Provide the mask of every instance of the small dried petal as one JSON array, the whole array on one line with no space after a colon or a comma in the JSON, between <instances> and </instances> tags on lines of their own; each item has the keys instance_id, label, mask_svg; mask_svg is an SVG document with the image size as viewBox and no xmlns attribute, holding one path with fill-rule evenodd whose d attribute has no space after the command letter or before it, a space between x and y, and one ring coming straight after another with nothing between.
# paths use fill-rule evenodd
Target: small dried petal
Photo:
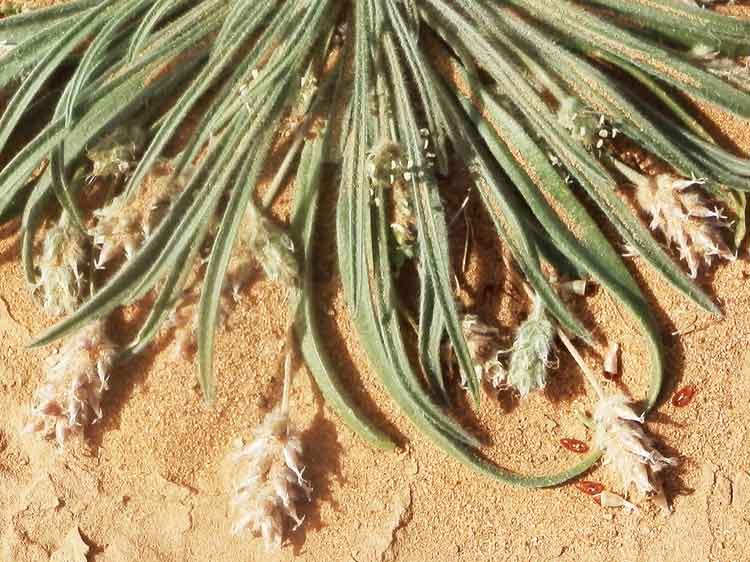
<instances>
[{"instance_id":1,"label":"small dried petal","mask_svg":"<svg viewBox=\"0 0 750 562\"><path fill-rule=\"evenodd\" d=\"M609 347L604 359L604 371L609 377L607 378L614 378L619 376L620 363L619 358L620 347L618 343L613 342Z\"/></svg>"},{"instance_id":2,"label":"small dried petal","mask_svg":"<svg viewBox=\"0 0 750 562\"><path fill-rule=\"evenodd\" d=\"M688 405L692 400L696 392L696 387L689 385L682 388L677 392L673 396L671 401L674 406L679 407L684 407Z\"/></svg>"},{"instance_id":3,"label":"small dried petal","mask_svg":"<svg viewBox=\"0 0 750 562\"><path fill-rule=\"evenodd\" d=\"M595 496L597 503L603 507L612 508L623 508L626 512L631 513L638 511L638 509L635 505L619 495L606 491L602 491Z\"/></svg>"}]
</instances>

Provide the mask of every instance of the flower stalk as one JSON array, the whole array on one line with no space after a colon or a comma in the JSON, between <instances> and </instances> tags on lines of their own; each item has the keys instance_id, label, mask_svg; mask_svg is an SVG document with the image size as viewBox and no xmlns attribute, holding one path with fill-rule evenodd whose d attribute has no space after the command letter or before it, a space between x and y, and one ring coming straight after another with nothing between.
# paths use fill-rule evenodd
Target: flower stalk
<instances>
[{"instance_id":1,"label":"flower stalk","mask_svg":"<svg viewBox=\"0 0 750 562\"><path fill-rule=\"evenodd\" d=\"M291 520L294 530L303 523L304 517L298 513L298 504L303 501L310 501L312 490L310 483L303 477L304 467L302 460L303 448L300 434L294 428L290 420L290 391L293 375L293 355L288 351L284 364L284 387L280 404L266 416L261 424L255 431L253 441L232 454L232 459L237 465L238 477L234 482L230 502L235 518L232 529L236 535L248 530L262 537L267 550L280 548L287 529L286 521Z\"/></svg>"}]
</instances>

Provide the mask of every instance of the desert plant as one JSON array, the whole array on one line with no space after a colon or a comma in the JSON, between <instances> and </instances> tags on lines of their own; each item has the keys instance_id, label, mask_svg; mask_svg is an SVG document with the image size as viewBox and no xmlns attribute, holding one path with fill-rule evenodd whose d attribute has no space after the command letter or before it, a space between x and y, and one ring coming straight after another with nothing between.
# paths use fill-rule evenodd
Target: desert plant
<instances>
[{"instance_id":1,"label":"desert plant","mask_svg":"<svg viewBox=\"0 0 750 562\"><path fill-rule=\"evenodd\" d=\"M593 279L609 291L637 321L651 354L650 384L643 413L657 404L664 370L660 337L646 299L615 248L625 243L701 307L717 315L717 307L673 258L663 243L676 244L694 277L703 259L732 258L743 238L750 163L719 146L694 117L690 100L704 101L746 118L750 117L746 59L750 53L750 22L715 13L684 0L375 0L78 0L0 20L0 38L4 46L0 84L8 100L0 122L0 149L9 156L0 174L0 218L21 217L24 269L32 286L49 277L46 241L38 258L37 245L45 223L92 238L92 259L106 271L93 276L89 298L34 342L39 346L76 333L120 307L154 292L149 314L135 340L117 353L122 362L149 344L190 286L201 293L194 310L200 384L209 403L215 396L212 350L227 291L240 290L248 268L257 265L292 291L294 326L301 353L327 400L349 426L377 447L391 447L391 439L360 413L333 370L317 325L311 265L322 218L318 210L319 191L335 183L337 260L346 301L360 341L389 393L414 423L446 452L491 476L519 486L551 486L582 473L600 457L596 449L567 471L549 476L523 476L495 466L475 451L480 442L447 414L446 340L472 396L479 401L478 355L466 341L451 268L447 212L441 197L441 180L452 170L464 170L514 264L533 290L535 319L545 321L544 354L531 362L543 368L553 328L590 342L589 331L571 312L551 275ZM295 170L294 201L289 235L269 218L268 209L286 176ZM255 190L273 146L291 137L287 155L267 192ZM150 175L157 166L168 168L157 219L130 210L153 197ZM404 303L395 277L408 261L415 264L419 279L419 302ZM412 304L417 311L418 365L409 358L401 317ZM110 185L105 201L91 211L91 187L74 180L82 169ZM611 243L591 215L596 207L617 233ZM60 281L70 292L77 289L74 272ZM189 128L190 136L175 149L176 133ZM729 233L725 215L732 215L734 240L723 240ZM79 253L61 266L80 268ZM650 213L657 238L649 230L645 213ZM53 306L66 311L77 298ZM503 372L496 352L491 368ZM335 164L335 182L328 174L327 164ZM196 265L207 254L205 272Z\"/></svg>"}]
</instances>

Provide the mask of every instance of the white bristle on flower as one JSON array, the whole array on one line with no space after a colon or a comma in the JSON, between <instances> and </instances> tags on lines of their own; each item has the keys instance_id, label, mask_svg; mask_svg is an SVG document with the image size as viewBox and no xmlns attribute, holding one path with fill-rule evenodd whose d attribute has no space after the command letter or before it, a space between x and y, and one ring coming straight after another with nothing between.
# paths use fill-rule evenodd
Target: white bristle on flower
<instances>
[{"instance_id":1,"label":"white bristle on flower","mask_svg":"<svg viewBox=\"0 0 750 562\"><path fill-rule=\"evenodd\" d=\"M508 385L514 388L523 399L536 390L542 389L546 386L548 368L553 364L551 357L553 350L556 328L547 315L545 307L540 297L535 296L530 314L518 328L511 352L507 379Z\"/></svg>"},{"instance_id":2,"label":"white bristle on flower","mask_svg":"<svg viewBox=\"0 0 750 562\"><path fill-rule=\"evenodd\" d=\"M83 279L81 268L86 256L86 239L80 228L73 224L68 213L63 212L56 224L46 232L41 254L38 261L39 271L39 279L36 287L42 294L44 311L51 315L56 316L72 313L80 304Z\"/></svg>"},{"instance_id":3,"label":"white bristle on flower","mask_svg":"<svg viewBox=\"0 0 750 562\"><path fill-rule=\"evenodd\" d=\"M24 430L28 432L39 432L48 438L55 438L61 447L69 435L82 433L87 426L101 419L102 415L101 403L103 394L108 388L108 379L114 360L116 349L105 333L103 321L97 321L84 328L66 342L58 353L48 359L45 366L45 381L35 394L35 403L32 408L30 421Z\"/></svg>"},{"instance_id":4,"label":"white bristle on flower","mask_svg":"<svg viewBox=\"0 0 750 562\"><path fill-rule=\"evenodd\" d=\"M252 202L245 213L240 231L234 246L227 269L226 282L236 301L242 289L258 271L262 272L268 280L293 286L297 284L298 270L294 245L290 237L262 213Z\"/></svg>"},{"instance_id":5,"label":"white bristle on flower","mask_svg":"<svg viewBox=\"0 0 750 562\"><path fill-rule=\"evenodd\" d=\"M722 239L720 228L727 226L720 211L708 207L704 193L694 188L706 182L697 178L680 178L667 173L662 173L655 176L644 176L619 162L615 162L616 166L636 187L636 198L640 206L651 215L651 229L661 231L669 243L676 246L681 258L687 262L691 277L697 277L701 259L710 265L714 257L732 261L736 258Z\"/></svg>"},{"instance_id":6,"label":"white bristle on flower","mask_svg":"<svg viewBox=\"0 0 750 562\"><path fill-rule=\"evenodd\" d=\"M92 231L93 243L100 248L98 257L95 264L97 269L103 269L108 262L119 257L124 253L128 260L132 257L142 242L143 234L140 213L129 204L128 200L122 197L116 197L106 206L93 212L96 219L96 224Z\"/></svg>"},{"instance_id":7,"label":"white bristle on flower","mask_svg":"<svg viewBox=\"0 0 750 562\"><path fill-rule=\"evenodd\" d=\"M262 537L267 550L281 547L288 519L292 520L295 529L305 520L297 511L297 503L311 500L312 486L303 478L304 468L302 461L303 448L300 435L291 425L289 417L288 396L291 374L291 356L286 356L284 398L280 406L267 414L260 426L256 429L253 441L233 453L231 459L235 465L237 477L233 483L230 504L234 517L232 532L238 535L247 529Z\"/></svg>"},{"instance_id":8,"label":"white bristle on flower","mask_svg":"<svg viewBox=\"0 0 750 562\"><path fill-rule=\"evenodd\" d=\"M124 193L111 199L105 206L92 212L96 223L90 230L94 245L100 249L95 263L96 268L103 269L111 262L124 255L128 261L132 258L144 242L157 227L168 211L173 202L186 186L194 172L194 168L189 166L178 175L174 177L172 165L169 161L160 164L159 170L155 169L150 177L141 187L137 196L131 197Z\"/></svg>"},{"instance_id":9,"label":"white bristle on flower","mask_svg":"<svg viewBox=\"0 0 750 562\"><path fill-rule=\"evenodd\" d=\"M667 506L659 474L666 468L677 464L676 459L666 457L656 449L653 439L647 435L643 427L643 416L637 415L631 405L630 399L623 394L617 393L600 399L594 413L594 421L596 425L595 439L597 446L603 453L604 464L610 466L622 478L623 490L627 494L632 485L640 493L653 498L662 506Z\"/></svg>"},{"instance_id":10,"label":"white bristle on flower","mask_svg":"<svg viewBox=\"0 0 750 562\"><path fill-rule=\"evenodd\" d=\"M279 408L268 414L256 431L254 440L248 445L233 454L233 458L236 463L244 465L241 477L235 483L231 500L231 505L236 515L232 530L236 535L248 530L262 537L267 549L280 548L285 530L285 518L292 519L296 529L304 520L298 513L296 505L300 501L309 501L313 489L303 477L304 468L301 462L302 446L299 434L290 427L288 415Z\"/></svg>"}]
</instances>

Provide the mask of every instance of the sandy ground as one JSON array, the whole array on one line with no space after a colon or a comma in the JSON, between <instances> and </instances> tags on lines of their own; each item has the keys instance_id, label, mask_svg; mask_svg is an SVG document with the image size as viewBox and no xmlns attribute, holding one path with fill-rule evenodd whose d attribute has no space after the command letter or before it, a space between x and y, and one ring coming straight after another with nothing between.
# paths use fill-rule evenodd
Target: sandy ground
<instances>
[{"instance_id":1,"label":"sandy ground","mask_svg":"<svg viewBox=\"0 0 750 562\"><path fill-rule=\"evenodd\" d=\"M35 436L19 435L33 391L41 379L41 364L51 349L26 349L31 336L50 324L26 286L20 269L17 224L0 226L0 540L0 562L123 562L301 560L313 562L454 561L738 562L750 559L750 448L745 421L750 414L750 321L746 315L750 295L745 286L750 270L745 251L740 261L710 270L698 280L720 301L726 316L718 320L699 311L635 259L631 264L648 292L665 335L668 357L666 396L688 383L699 390L690 406L676 409L667 399L652 417L648 427L683 464L668 480L675 512L668 517L646 502L635 515L603 509L573 486L538 491L517 489L488 480L442 455L394 407L367 364L349 325L333 268L330 237L321 241L317 273L327 340L335 347L334 360L364 409L403 444L397 451L374 451L347 429L324 404L307 373L297 377L293 393L293 420L303 433L308 477L315 489L313 502L303 507L306 520L280 552L265 553L260 539L231 536L222 464L233 438L247 436L278 397L286 305L282 290L260 281L247 291L217 343L219 390L215 407L205 408L197 391L194 366L173 356L166 344L117 371L104 405L105 418L90 434L89 446L73 445L62 451ZM574 410L590 408L583 381L564 352L549 389L523 403L486 398L474 417L493 442L484 452L503 466L540 474L567 466L577 459L558 445L562 437L591 438L574 417ZM469 299L488 317L496 317L510 336L510 318L523 310L501 265L489 226L475 216L475 245L466 276ZM580 308L601 334L623 346L623 385L636 396L644 392L647 358L637 333L603 291L596 291ZM748 125L708 110L723 132L743 150L750 151ZM596 467L587 477L617 491L617 482L607 469ZM599 365L601 348L585 353L592 367Z\"/></svg>"}]
</instances>

